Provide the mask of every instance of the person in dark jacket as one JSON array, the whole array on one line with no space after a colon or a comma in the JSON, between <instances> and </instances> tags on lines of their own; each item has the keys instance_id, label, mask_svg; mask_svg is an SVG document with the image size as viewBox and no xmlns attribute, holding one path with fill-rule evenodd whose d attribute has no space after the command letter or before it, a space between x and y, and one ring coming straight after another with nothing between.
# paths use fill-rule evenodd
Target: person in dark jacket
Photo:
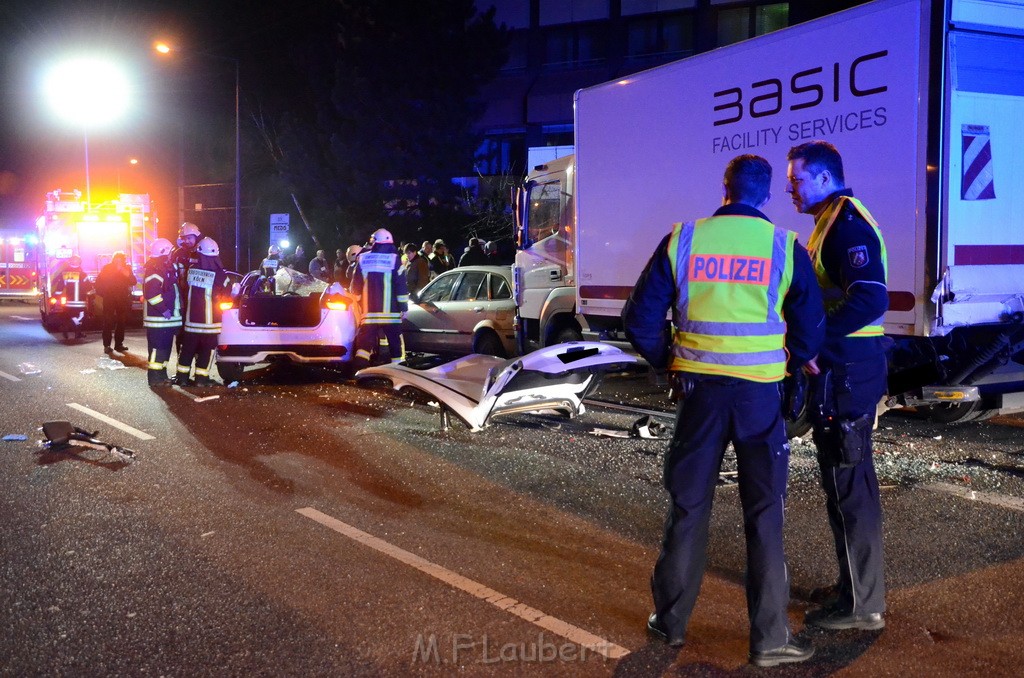
<instances>
[{"instance_id":1,"label":"person in dark jacket","mask_svg":"<svg viewBox=\"0 0 1024 678\"><path fill-rule=\"evenodd\" d=\"M196 250L199 256L199 262L189 270L183 341L179 357L175 382L180 386L190 385L190 374L195 360L195 386L209 386L215 384L209 376L221 326L222 311L219 306L220 302L230 299L230 289L229 280L219 258L219 246L213 239L206 237L197 244Z\"/></svg>"},{"instance_id":2,"label":"person in dark jacket","mask_svg":"<svg viewBox=\"0 0 1024 678\"><path fill-rule=\"evenodd\" d=\"M115 251L110 262L101 269L96 282L96 293L102 300L102 333L103 349L105 353L112 353L111 341L114 341L114 350L124 353L128 350L124 343L127 320L131 311L132 291L138 281L132 270L127 264L125 253Z\"/></svg>"},{"instance_id":3,"label":"person in dark jacket","mask_svg":"<svg viewBox=\"0 0 1024 678\"><path fill-rule=\"evenodd\" d=\"M313 259L309 261L308 269L309 275L316 279L326 283L331 283L331 274L326 257L325 250L319 249Z\"/></svg>"},{"instance_id":4,"label":"person in dark jacket","mask_svg":"<svg viewBox=\"0 0 1024 678\"><path fill-rule=\"evenodd\" d=\"M453 256L449 251L445 243L442 239L436 239L433 244L433 250L430 255L428 261L430 268L432 278L456 267L456 263Z\"/></svg>"},{"instance_id":5,"label":"person in dark jacket","mask_svg":"<svg viewBox=\"0 0 1024 678\"><path fill-rule=\"evenodd\" d=\"M826 306L825 340L820 355L808 364L811 419L829 524L833 534L839 573L838 583L815 592L813 597L825 603L806 615L806 624L832 630L878 630L884 628L885 592L882 515L879 487L873 460L871 437L877 406L887 390L887 349L892 341L884 336L883 319L888 307L886 248L880 227L865 206L846 187L841 155L831 143L813 140L792 148L787 157L789 165L787 190L798 212L813 215L816 225L807 244Z\"/></svg>"},{"instance_id":6,"label":"person in dark jacket","mask_svg":"<svg viewBox=\"0 0 1024 678\"><path fill-rule=\"evenodd\" d=\"M400 271L400 257L392 236L388 230L380 228L371 237L372 246L358 255L351 291L359 298L362 306L362 319L356 335L353 368L357 370L367 366L379 347L381 335L387 338L390 361L397 364L405 358L401 332L401 320L407 308L408 294L404 275Z\"/></svg>"},{"instance_id":7,"label":"person in dark jacket","mask_svg":"<svg viewBox=\"0 0 1024 678\"><path fill-rule=\"evenodd\" d=\"M167 370L174 339L182 325L181 302L176 269L169 259L173 246L169 240L158 238L151 244L150 257L145 266L143 287L144 307L143 323L147 333L148 382L151 387L169 384Z\"/></svg>"},{"instance_id":8,"label":"person in dark jacket","mask_svg":"<svg viewBox=\"0 0 1024 678\"><path fill-rule=\"evenodd\" d=\"M470 238L468 246L458 262L459 267L465 266L484 265L488 264L487 254L484 250L483 243L479 238L474 237Z\"/></svg>"},{"instance_id":9,"label":"person in dark jacket","mask_svg":"<svg viewBox=\"0 0 1024 678\"><path fill-rule=\"evenodd\" d=\"M429 265L426 258L418 251L415 243L410 243L405 246L406 261L403 267L403 271L405 276L407 289L410 295L416 295L429 282L430 276Z\"/></svg>"},{"instance_id":10,"label":"person in dark jacket","mask_svg":"<svg viewBox=\"0 0 1024 678\"><path fill-rule=\"evenodd\" d=\"M812 657L815 649L793 641L788 622L789 583L783 543L783 522L790 452L783 419L781 381L816 355L823 337L824 311L807 252L796 241L796 234L774 226L760 210L770 200L771 165L758 155L741 155L729 162L724 177L724 204L709 218L676 225L656 249L623 309L623 322L629 342L655 368L668 367L677 404L676 425L665 463L664 484L672 499L661 549L651 580L655 611L648 619L648 631L674 646L682 645L703 577L714 489L727 445L732 442L739 467L738 481L744 520L748 564L745 578L748 604L750 663L761 666L800 662ZM665 319L671 308L673 331L669 342Z\"/></svg>"}]
</instances>

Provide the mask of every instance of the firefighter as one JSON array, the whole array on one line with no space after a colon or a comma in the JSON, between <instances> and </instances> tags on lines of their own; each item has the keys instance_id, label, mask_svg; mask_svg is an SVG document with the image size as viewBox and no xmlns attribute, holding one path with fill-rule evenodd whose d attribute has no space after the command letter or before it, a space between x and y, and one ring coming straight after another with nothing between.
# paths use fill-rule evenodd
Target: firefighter
<instances>
[{"instance_id":1,"label":"firefighter","mask_svg":"<svg viewBox=\"0 0 1024 678\"><path fill-rule=\"evenodd\" d=\"M148 382L151 387L169 384L167 368L174 339L182 326L181 301L176 269L169 259L173 246L169 240L159 237L151 244L149 260L145 264L143 290L145 307L143 323L147 332L148 354Z\"/></svg>"},{"instance_id":2,"label":"firefighter","mask_svg":"<svg viewBox=\"0 0 1024 678\"><path fill-rule=\"evenodd\" d=\"M833 535L839 575L837 583L813 594L824 605L807 613L805 624L831 630L879 630L885 627L885 587L883 549L883 517L871 439L877 404L887 391L887 350L892 341L884 336L883 319L888 307L887 274L887 251L880 227L867 209L846 186L841 155L833 145L824 141L810 141L790 149L787 189L798 212L813 215L816 224L807 244L826 307L825 341L819 356L808 363L811 420L828 520Z\"/></svg>"},{"instance_id":3,"label":"firefighter","mask_svg":"<svg viewBox=\"0 0 1024 678\"><path fill-rule=\"evenodd\" d=\"M358 256L350 291L359 299L362 306L362 319L356 335L353 368L357 370L368 365L372 355L378 351L382 335L387 339L390 361L395 364L404 360L404 347L401 334L401 322L407 306L408 296L405 278L400 271L401 261L391 233L382 227L371 235L372 247Z\"/></svg>"},{"instance_id":4,"label":"firefighter","mask_svg":"<svg viewBox=\"0 0 1024 678\"><path fill-rule=\"evenodd\" d=\"M281 264L281 251L279 245L269 245L267 257L261 262L260 269L259 292L274 294L276 289L275 282L275 276Z\"/></svg>"},{"instance_id":5,"label":"firefighter","mask_svg":"<svg viewBox=\"0 0 1024 678\"><path fill-rule=\"evenodd\" d=\"M195 386L209 386L214 383L209 377L220 328L222 312L219 303L230 298L230 282L219 258L219 245L211 238L205 237L195 246L199 261L189 269L188 275L182 346L179 356L175 383L182 386L191 384L189 377L195 360Z\"/></svg>"},{"instance_id":6,"label":"firefighter","mask_svg":"<svg viewBox=\"0 0 1024 678\"><path fill-rule=\"evenodd\" d=\"M725 168L723 205L710 218L674 225L648 262L622 312L628 340L654 368L669 367L671 384L678 398L675 431L667 453L663 480L672 500L659 557L651 579L655 610L648 620L649 631L674 646L683 645L704 572L712 502L724 453L730 441L735 449L747 552L746 592L748 601L750 662L762 667L810 659L815 649L793 641L788 622L789 583L783 543L783 524L789 456L783 416L780 383L816 354L823 338L823 307L809 258L793 232L774 226L761 211L770 198L771 165L758 155L740 155ZM670 347L664 321L671 308L674 330Z\"/></svg>"},{"instance_id":7,"label":"firefighter","mask_svg":"<svg viewBox=\"0 0 1024 678\"><path fill-rule=\"evenodd\" d=\"M92 285L81 268L81 257L77 255L72 255L54 281L54 295L65 297L64 312L61 328L64 340L69 339L69 334L73 331L77 340L84 337L83 329L87 306L87 296L92 289Z\"/></svg>"},{"instance_id":8,"label":"firefighter","mask_svg":"<svg viewBox=\"0 0 1024 678\"><path fill-rule=\"evenodd\" d=\"M189 269L198 263L197 243L203 238L199 228L193 222L184 222L179 229L177 241L177 246L170 255L170 262L175 267L180 296L184 302L186 298L187 290L187 274ZM183 340L182 329L176 338L178 351L180 355Z\"/></svg>"}]
</instances>

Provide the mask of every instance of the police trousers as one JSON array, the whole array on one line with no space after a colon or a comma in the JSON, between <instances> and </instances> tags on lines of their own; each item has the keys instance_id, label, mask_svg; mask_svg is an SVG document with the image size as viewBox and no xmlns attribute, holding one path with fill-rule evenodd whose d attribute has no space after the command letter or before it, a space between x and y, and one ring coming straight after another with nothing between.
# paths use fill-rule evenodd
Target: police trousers
<instances>
[{"instance_id":1,"label":"police trousers","mask_svg":"<svg viewBox=\"0 0 1024 678\"><path fill-rule=\"evenodd\" d=\"M746 592L750 631L750 651L765 651L784 646L790 639L787 615L789 584L783 544L783 524L789 457L789 448L781 411L781 398L779 384L715 378L696 382L691 393L677 405L677 423L665 462L664 483L673 501L666 522L662 550L654 569L651 583L656 613L662 625L672 634L683 635L695 604L705 568L711 511L723 456L728 443L732 442L737 456L739 493L743 514L747 555Z\"/></svg>"},{"instance_id":2,"label":"police trousers","mask_svg":"<svg viewBox=\"0 0 1024 678\"><path fill-rule=\"evenodd\" d=\"M877 476L872 457L871 428L877 404L887 389L887 366L885 354L855 363L819 363L823 374L810 377L811 413L822 487L825 494L828 519L833 536L838 565L839 609L857 614L883 613L885 609L885 586L883 557L882 514ZM865 452L855 464L843 464L843 438L836 423L858 421L870 422L863 432ZM821 389L821 381L827 374L832 381L831 388ZM832 422L822 420L822 409L834 413ZM824 392L830 392L831 402L816 402Z\"/></svg>"}]
</instances>

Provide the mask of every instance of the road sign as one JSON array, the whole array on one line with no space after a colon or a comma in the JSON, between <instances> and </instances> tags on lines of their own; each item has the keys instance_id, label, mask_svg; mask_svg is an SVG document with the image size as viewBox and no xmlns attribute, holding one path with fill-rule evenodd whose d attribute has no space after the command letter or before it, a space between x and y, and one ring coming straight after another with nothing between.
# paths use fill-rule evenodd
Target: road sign
<instances>
[{"instance_id":1,"label":"road sign","mask_svg":"<svg viewBox=\"0 0 1024 678\"><path fill-rule=\"evenodd\" d=\"M270 241L274 243L287 238L290 230L290 216L287 212L282 214L270 214Z\"/></svg>"}]
</instances>

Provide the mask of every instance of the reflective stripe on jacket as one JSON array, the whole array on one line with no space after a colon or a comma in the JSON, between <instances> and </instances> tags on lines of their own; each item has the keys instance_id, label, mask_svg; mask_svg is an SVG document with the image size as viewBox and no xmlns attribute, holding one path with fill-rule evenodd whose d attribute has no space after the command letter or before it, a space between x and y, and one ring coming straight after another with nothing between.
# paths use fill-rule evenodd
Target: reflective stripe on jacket
<instances>
[{"instance_id":1,"label":"reflective stripe on jacket","mask_svg":"<svg viewBox=\"0 0 1024 678\"><path fill-rule=\"evenodd\" d=\"M185 331L200 334L219 334L221 327L222 312L219 306L219 302L230 295L229 281L224 271L210 271L193 266L189 271L189 277L187 283L187 306L184 325Z\"/></svg>"},{"instance_id":2,"label":"reflective stripe on jacket","mask_svg":"<svg viewBox=\"0 0 1024 678\"><path fill-rule=\"evenodd\" d=\"M684 224L675 224L667 247L678 294L674 316L675 329L670 369L703 374L728 376L759 382L774 382L784 378L787 358L785 347L785 323L782 317L782 303L792 281L795 234L756 217L732 216L716 216Z\"/></svg>"},{"instance_id":3,"label":"reflective stripe on jacket","mask_svg":"<svg viewBox=\"0 0 1024 678\"><path fill-rule=\"evenodd\" d=\"M143 325L148 328L177 327L182 325L181 300L175 267L168 261L167 257L155 257L148 260L145 265L143 286L144 308ZM166 310L171 310L171 317L167 318L163 315Z\"/></svg>"},{"instance_id":4,"label":"reflective stripe on jacket","mask_svg":"<svg viewBox=\"0 0 1024 678\"><path fill-rule=\"evenodd\" d=\"M827 314L831 314L846 302L846 291L835 285L826 271L822 257L823 244L836 220L841 213L847 201L865 222L871 226L879 241L882 261L887 280L887 252L884 240L877 222L863 204L856 198L849 196L841 196L831 202L815 220L815 227L808 242L808 249L822 294ZM884 315L860 329L847 335L849 337L875 337L884 335Z\"/></svg>"}]
</instances>

